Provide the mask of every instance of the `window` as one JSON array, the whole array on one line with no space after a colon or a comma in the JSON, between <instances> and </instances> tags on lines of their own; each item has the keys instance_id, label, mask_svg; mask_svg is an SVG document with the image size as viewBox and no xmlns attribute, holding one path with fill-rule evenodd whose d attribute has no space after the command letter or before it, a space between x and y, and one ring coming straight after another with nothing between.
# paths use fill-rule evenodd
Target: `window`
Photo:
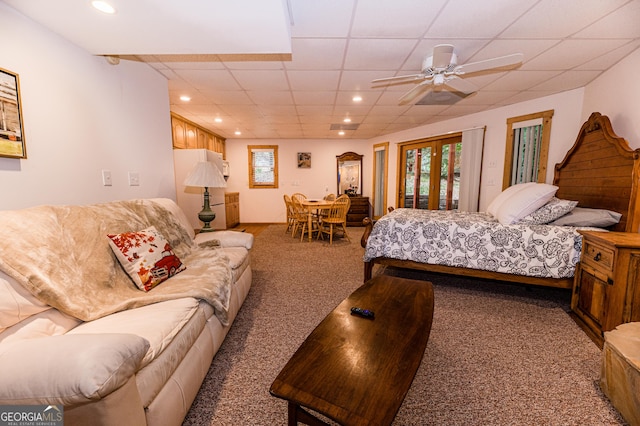
<instances>
[{"instance_id":1,"label":"window","mask_svg":"<svg viewBox=\"0 0 640 426\"><path fill-rule=\"evenodd\" d=\"M505 153L505 163L503 181L503 189L518 183L535 182L545 183L546 179L547 160L553 110L546 111L507 119L507 139Z\"/></svg>"},{"instance_id":2,"label":"window","mask_svg":"<svg viewBox=\"0 0 640 426\"><path fill-rule=\"evenodd\" d=\"M268 145L261 145L257 146L248 146L248 152L249 188L278 188L278 158L277 154L278 146Z\"/></svg>"}]
</instances>

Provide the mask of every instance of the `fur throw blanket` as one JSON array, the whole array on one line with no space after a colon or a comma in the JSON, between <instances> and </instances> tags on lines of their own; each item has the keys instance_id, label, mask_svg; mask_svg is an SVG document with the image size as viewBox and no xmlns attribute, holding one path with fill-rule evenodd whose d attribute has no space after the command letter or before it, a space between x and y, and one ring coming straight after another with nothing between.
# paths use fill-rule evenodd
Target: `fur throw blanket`
<instances>
[{"instance_id":1,"label":"fur throw blanket","mask_svg":"<svg viewBox=\"0 0 640 426\"><path fill-rule=\"evenodd\" d=\"M12 277L43 302L67 314L84 321L90 321L119 311L177 298L192 297L204 300L214 307L217 316L226 326L232 276L227 256L214 247L197 247L186 230L166 208L150 200L133 200L83 206L40 206L21 210L0 211L0 270ZM175 253L186 266L186 270L170 278L147 292L139 290L121 266L109 245L107 234L139 231L153 225L167 240Z\"/></svg>"}]
</instances>

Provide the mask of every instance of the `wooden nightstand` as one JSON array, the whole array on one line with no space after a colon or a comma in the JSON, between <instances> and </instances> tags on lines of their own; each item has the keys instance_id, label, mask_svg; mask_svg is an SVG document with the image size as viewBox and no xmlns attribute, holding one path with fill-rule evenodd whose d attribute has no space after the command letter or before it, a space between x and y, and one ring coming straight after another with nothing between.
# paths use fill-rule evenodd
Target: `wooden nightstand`
<instances>
[{"instance_id":1,"label":"wooden nightstand","mask_svg":"<svg viewBox=\"0 0 640 426\"><path fill-rule=\"evenodd\" d=\"M601 348L603 344L603 332L614 329L619 324L640 320L640 286L638 282L640 269L640 233L579 231L583 236L581 260L576 270L571 305L574 319Z\"/></svg>"}]
</instances>

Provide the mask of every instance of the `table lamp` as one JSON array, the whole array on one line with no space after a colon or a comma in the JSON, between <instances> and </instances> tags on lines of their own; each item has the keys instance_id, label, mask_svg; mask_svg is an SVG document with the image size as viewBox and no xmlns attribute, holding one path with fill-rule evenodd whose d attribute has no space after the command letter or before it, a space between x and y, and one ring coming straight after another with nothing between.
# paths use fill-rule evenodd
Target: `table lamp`
<instances>
[{"instance_id":1,"label":"table lamp","mask_svg":"<svg viewBox=\"0 0 640 426\"><path fill-rule=\"evenodd\" d=\"M186 178L183 185L187 186L204 187L204 202L203 209L198 214L199 220L205 223L200 232L210 232L214 230L209 224L217 217L210 207L209 195L208 188L219 188L226 187L226 182L220 170L211 162L203 161L197 163Z\"/></svg>"}]
</instances>

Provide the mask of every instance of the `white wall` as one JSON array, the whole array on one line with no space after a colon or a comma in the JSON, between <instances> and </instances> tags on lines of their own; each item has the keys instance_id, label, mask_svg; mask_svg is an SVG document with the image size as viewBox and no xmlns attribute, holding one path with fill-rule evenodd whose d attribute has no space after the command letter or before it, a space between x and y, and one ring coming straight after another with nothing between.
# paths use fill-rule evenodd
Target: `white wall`
<instances>
[{"instance_id":1,"label":"white wall","mask_svg":"<svg viewBox=\"0 0 640 426\"><path fill-rule=\"evenodd\" d=\"M0 158L0 209L21 208L41 204L82 204L122 199L165 196L175 199L168 89L166 79L145 64L125 61L116 66L109 65L103 58L94 56L47 30L0 2L0 38L3 42L0 67L19 74L27 159ZM112 171L113 187L102 186L101 169ZM129 187L127 173L134 170L140 174L140 186Z\"/></svg>"},{"instance_id":2,"label":"white wall","mask_svg":"<svg viewBox=\"0 0 640 426\"><path fill-rule=\"evenodd\" d=\"M304 193L308 198L321 198L328 193L337 193L337 163L336 156L348 151L352 151L363 155L363 189L365 196L370 194L372 179L372 144L365 140L340 140L336 139L320 140L277 140L263 139L259 140L233 139L226 142L226 158L230 164L230 176L227 182L226 192L240 192L240 218L242 223L285 223L286 217L283 195L298 192ZM278 145L279 187L275 189L250 189L248 170L248 145ZM297 169L297 152L311 152L311 169Z\"/></svg>"},{"instance_id":3,"label":"white wall","mask_svg":"<svg viewBox=\"0 0 640 426\"><path fill-rule=\"evenodd\" d=\"M464 130L469 128L486 126L483 157L482 180L480 195L480 211L485 210L488 205L502 190L504 155L506 143L506 122L507 118L554 109L551 133L546 181L552 183L554 166L563 159L566 152L573 144L582 123L581 117L583 93L583 88L558 94L482 112L423 126L373 139L370 143L390 142L389 155L389 173L388 206L395 206L397 190L396 180L398 156L397 143Z\"/></svg>"},{"instance_id":4,"label":"white wall","mask_svg":"<svg viewBox=\"0 0 640 426\"><path fill-rule=\"evenodd\" d=\"M640 79L638 79L638 70L640 66L640 49L637 49L607 72L586 87L585 92L585 97L582 112L582 122L586 121L592 112L598 112L610 118L614 132L628 141L631 148L635 149L640 148Z\"/></svg>"}]
</instances>

